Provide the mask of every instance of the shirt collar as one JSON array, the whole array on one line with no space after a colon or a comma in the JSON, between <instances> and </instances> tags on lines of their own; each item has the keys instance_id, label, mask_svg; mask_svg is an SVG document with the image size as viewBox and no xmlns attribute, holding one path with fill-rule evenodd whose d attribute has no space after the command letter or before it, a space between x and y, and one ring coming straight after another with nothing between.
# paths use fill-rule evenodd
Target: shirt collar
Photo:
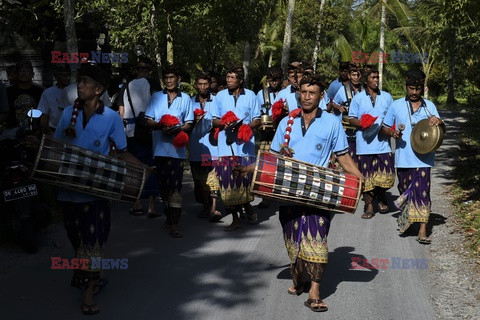
<instances>
[{"instance_id":1,"label":"shirt collar","mask_svg":"<svg viewBox=\"0 0 480 320\"><path fill-rule=\"evenodd\" d=\"M177 92L177 97L181 98L182 97L181 92L182 91L178 88L177 87L176 94ZM166 94L168 93L167 89L163 89L163 93Z\"/></svg>"},{"instance_id":2,"label":"shirt collar","mask_svg":"<svg viewBox=\"0 0 480 320\"><path fill-rule=\"evenodd\" d=\"M213 101L212 100L212 94L210 93L206 101L209 102ZM200 102L199 96L197 94L195 97L195 102Z\"/></svg>"},{"instance_id":3,"label":"shirt collar","mask_svg":"<svg viewBox=\"0 0 480 320\"><path fill-rule=\"evenodd\" d=\"M370 91L364 88L364 90L367 96L370 96L369 92ZM381 90L378 90L377 95L381 95Z\"/></svg>"},{"instance_id":4,"label":"shirt collar","mask_svg":"<svg viewBox=\"0 0 480 320\"><path fill-rule=\"evenodd\" d=\"M423 98L423 97L420 98L421 104L420 108L421 107L426 107L426 103L424 99ZM409 103L410 107L411 106L411 102L408 97L407 95L405 98L405 101Z\"/></svg>"},{"instance_id":5,"label":"shirt collar","mask_svg":"<svg viewBox=\"0 0 480 320\"><path fill-rule=\"evenodd\" d=\"M98 108L94 111L94 113L101 114L103 114L105 110L105 106L102 100L99 100L99 104L100 104ZM84 107L81 103L79 109L83 111Z\"/></svg>"},{"instance_id":6,"label":"shirt collar","mask_svg":"<svg viewBox=\"0 0 480 320\"><path fill-rule=\"evenodd\" d=\"M322 115L323 111L320 107L319 105L316 113L315 118L320 118ZM302 117L302 112L300 112L297 116L297 118Z\"/></svg>"},{"instance_id":7,"label":"shirt collar","mask_svg":"<svg viewBox=\"0 0 480 320\"><path fill-rule=\"evenodd\" d=\"M292 85L288 85L290 86L290 91L291 93L295 93L296 91L296 90Z\"/></svg>"},{"instance_id":8,"label":"shirt collar","mask_svg":"<svg viewBox=\"0 0 480 320\"><path fill-rule=\"evenodd\" d=\"M245 90L242 86L242 88L240 88L240 95L244 95L245 94ZM234 91L229 89L227 89L229 94L229 95L233 95L234 93Z\"/></svg>"}]
</instances>

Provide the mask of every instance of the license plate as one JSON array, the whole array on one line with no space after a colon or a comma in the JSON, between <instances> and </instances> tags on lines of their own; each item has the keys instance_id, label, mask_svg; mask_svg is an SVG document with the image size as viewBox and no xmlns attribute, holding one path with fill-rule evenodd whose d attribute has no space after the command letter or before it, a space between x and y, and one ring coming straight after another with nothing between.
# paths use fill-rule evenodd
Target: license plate
<instances>
[{"instance_id":1,"label":"license plate","mask_svg":"<svg viewBox=\"0 0 480 320\"><path fill-rule=\"evenodd\" d=\"M3 191L4 198L6 202L24 198L35 196L38 194L36 184L33 184L29 185L15 188L8 190Z\"/></svg>"}]
</instances>

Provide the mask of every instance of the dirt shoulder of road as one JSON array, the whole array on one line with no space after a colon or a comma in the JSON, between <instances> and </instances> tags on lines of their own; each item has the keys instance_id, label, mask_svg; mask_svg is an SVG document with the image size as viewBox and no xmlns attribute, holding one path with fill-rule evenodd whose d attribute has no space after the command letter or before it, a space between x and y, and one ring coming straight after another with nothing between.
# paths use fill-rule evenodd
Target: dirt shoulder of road
<instances>
[{"instance_id":1,"label":"dirt shoulder of road","mask_svg":"<svg viewBox=\"0 0 480 320\"><path fill-rule=\"evenodd\" d=\"M445 136L444 143L437 153L435 166L432 171L432 214L430 223L433 223L432 243L428 248L427 253L429 260L428 282L431 289L433 303L438 319L480 319L480 266L476 263L478 259L470 255L461 221L455 213L456 207L452 204L454 197L452 190L454 182L453 170L454 160L459 149L459 137L460 127L465 121L465 114L449 111L439 112L446 122L448 130Z\"/></svg>"}]
</instances>

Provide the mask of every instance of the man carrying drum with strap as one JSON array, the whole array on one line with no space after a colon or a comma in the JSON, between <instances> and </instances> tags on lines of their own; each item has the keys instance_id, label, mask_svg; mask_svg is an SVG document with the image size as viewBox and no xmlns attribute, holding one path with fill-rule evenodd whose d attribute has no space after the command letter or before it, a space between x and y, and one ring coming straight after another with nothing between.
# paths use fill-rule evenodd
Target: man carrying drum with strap
<instances>
[{"instance_id":1,"label":"man carrying drum with strap","mask_svg":"<svg viewBox=\"0 0 480 320\"><path fill-rule=\"evenodd\" d=\"M345 171L363 180L363 176L348 153L348 145L346 135L340 122L333 115L322 110L319 106L324 94L325 85L320 75L306 76L300 81L300 98L301 108L290 112L288 116L280 122L271 146L271 150L278 152L287 157L310 163L317 166L327 167L332 151L336 154L339 163ZM292 295L298 295L309 289L309 296L304 305L313 311L318 312L328 310L327 305L320 299L320 285L328 260L327 238L330 226L330 212L322 209L296 205L280 206L279 210L286 248L291 261L291 269L293 284L287 291ZM254 170L254 166L236 169L241 173L245 173Z\"/></svg>"},{"instance_id":2,"label":"man carrying drum with strap","mask_svg":"<svg viewBox=\"0 0 480 320\"><path fill-rule=\"evenodd\" d=\"M106 155L110 153L110 146L113 141L120 159L127 161L136 166L145 167L142 163L132 155L126 151L127 146L122 119L116 112L104 106L100 97L108 86L109 75L98 66L86 64L78 70L78 79L77 83L78 97L73 106L69 106L65 108L57 125L54 137L80 147ZM89 260L87 270L74 270L71 286L76 287L83 290L81 310L85 315L99 314L100 308L93 301L93 296L106 284L106 280L100 278L100 270L92 269L90 258L103 256L103 246L107 240L110 229L110 201L86 194L61 189L58 198L63 214L67 234L75 250L75 258ZM26 145L33 146L39 145L34 136L28 136Z\"/></svg>"},{"instance_id":3,"label":"man carrying drum with strap","mask_svg":"<svg viewBox=\"0 0 480 320\"><path fill-rule=\"evenodd\" d=\"M384 120L382 132L396 139L395 164L398 180L398 189L401 195L394 203L403 212L397 221L401 233L405 232L411 224L416 222L420 223L420 229L416 240L423 244L432 243L426 232L426 227L429 218L431 205L430 191L431 179L431 169L434 164L435 150L422 154L415 151L412 147L411 138L412 130L419 121L427 118L429 126L440 126L441 130L445 131L445 125L440 118L435 105L422 97L426 75L420 70L411 68L406 75L406 96L394 101L391 105Z\"/></svg>"}]
</instances>

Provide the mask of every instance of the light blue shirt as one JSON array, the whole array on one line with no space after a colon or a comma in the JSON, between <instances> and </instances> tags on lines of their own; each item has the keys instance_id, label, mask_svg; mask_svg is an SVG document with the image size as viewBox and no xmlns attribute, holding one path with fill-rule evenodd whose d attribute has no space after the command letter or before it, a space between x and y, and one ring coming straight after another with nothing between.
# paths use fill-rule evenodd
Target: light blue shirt
<instances>
[{"instance_id":1,"label":"light blue shirt","mask_svg":"<svg viewBox=\"0 0 480 320\"><path fill-rule=\"evenodd\" d=\"M402 132L402 137L396 140L395 161L395 168L410 168L433 167L434 163L435 152L424 154L418 154L413 151L410 140L411 133L413 128L411 122L414 124L420 122L418 121L428 118L430 114L439 118L439 115L435 105L430 101L422 98L422 106L413 114L407 97L404 97L394 101L390 106L384 121L384 125L390 128L395 122L397 131L399 124L404 124L405 128Z\"/></svg>"},{"instance_id":2,"label":"light blue shirt","mask_svg":"<svg viewBox=\"0 0 480 320\"><path fill-rule=\"evenodd\" d=\"M243 118L243 124L250 124L255 119L260 118L260 104L254 92L248 89L242 89L237 99L234 96L228 89L224 89L215 96L215 107L212 115L214 119L220 119L229 111L233 111L237 117L242 120ZM220 157L225 156L232 156L232 148L235 156L255 156L255 139L253 133L249 142L241 143L235 138L231 146L227 145L225 130L221 130L218 136L218 154Z\"/></svg>"},{"instance_id":3,"label":"light blue shirt","mask_svg":"<svg viewBox=\"0 0 480 320\"><path fill-rule=\"evenodd\" d=\"M179 120L181 126L188 122L193 122L194 118L191 98L185 93L178 91L178 93L171 104L168 103L169 97L168 93L165 91L160 91L153 94L146 108L145 117L152 119L156 122L160 121L163 115L168 114L177 117ZM186 148L184 147L176 149L173 144L175 136L167 134L160 130L155 130L153 133L153 140L154 156L169 157L181 159L186 159Z\"/></svg>"},{"instance_id":4,"label":"light blue shirt","mask_svg":"<svg viewBox=\"0 0 480 320\"><path fill-rule=\"evenodd\" d=\"M338 78L331 82L327 91L327 97L330 99L334 99L335 96L338 91L343 85L342 81Z\"/></svg>"},{"instance_id":5,"label":"light blue shirt","mask_svg":"<svg viewBox=\"0 0 480 320\"><path fill-rule=\"evenodd\" d=\"M189 152L189 161L210 161L218 157L218 147L212 145L209 138L213 138L213 134L210 134L212 127L212 110L215 106L214 99L216 98L211 94L205 103L204 110L206 113L202 119L196 123L190 135L188 148ZM193 110L200 108L201 110L201 104L196 96L191 99Z\"/></svg>"},{"instance_id":6,"label":"light blue shirt","mask_svg":"<svg viewBox=\"0 0 480 320\"><path fill-rule=\"evenodd\" d=\"M78 115L75 124L76 138L69 138L64 136L64 130L69 126L72 116L73 106L69 106L65 108L61 116L54 134L55 138L69 143L101 154L108 155L110 151L110 141L113 141L117 150L124 150L127 146L123 123L121 118L116 112L111 109L106 107L102 104L93 114L84 129L83 126L83 118L84 114L82 109L78 110ZM86 194L61 189L59 191L58 200L72 202L87 202L100 199Z\"/></svg>"},{"instance_id":7,"label":"light blue shirt","mask_svg":"<svg viewBox=\"0 0 480 320\"><path fill-rule=\"evenodd\" d=\"M374 124L381 126L383 119L387 113L389 106L393 100L390 94L384 91L381 91L377 94L374 107L372 104L371 99L366 90L365 90L355 95L351 102L348 117L360 119L365 114L369 114L374 117L378 117ZM357 155L380 154L391 152L391 146L390 148L389 138L381 133L377 134L371 141L367 141L364 139L362 134L363 130L358 130L356 133L356 151Z\"/></svg>"},{"instance_id":8,"label":"light blue shirt","mask_svg":"<svg viewBox=\"0 0 480 320\"><path fill-rule=\"evenodd\" d=\"M271 116L272 115L272 111L271 107L274 103L276 100L276 96L272 90L271 91L271 87L268 87L268 89L270 100L271 105L269 109L268 110L267 115ZM263 110L264 112L263 103L264 105L263 89L259 91L258 90L257 97L262 111ZM278 96L278 93L277 94Z\"/></svg>"},{"instance_id":9,"label":"light blue shirt","mask_svg":"<svg viewBox=\"0 0 480 320\"><path fill-rule=\"evenodd\" d=\"M347 139L343 128L340 122L331 114L319 109L315 118L313 119L305 133L302 130L303 119L300 112L298 117L294 119L294 121L290 135L289 147L294 150L293 158L319 166L327 167L332 152L339 154L347 153L348 147ZM279 152L284 143L284 137L287 126L288 117L284 117L279 124L271 145L271 150Z\"/></svg>"},{"instance_id":10,"label":"light blue shirt","mask_svg":"<svg viewBox=\"0 0 480 320\"><path fill-rule=\"evenodd\" d=\"M347 97L345 89L350 90L350 82L347 86L347 89L344 84L337 92L333 100L335 104L340 105L344 104L347 100ZM355 93L352 89L352 99L357 94L363 91L362 87L359 88L360 91L359 91ZM340 120L342 119L342 115L336 110L335 114Z\"/></svg>"}]
</instances>

